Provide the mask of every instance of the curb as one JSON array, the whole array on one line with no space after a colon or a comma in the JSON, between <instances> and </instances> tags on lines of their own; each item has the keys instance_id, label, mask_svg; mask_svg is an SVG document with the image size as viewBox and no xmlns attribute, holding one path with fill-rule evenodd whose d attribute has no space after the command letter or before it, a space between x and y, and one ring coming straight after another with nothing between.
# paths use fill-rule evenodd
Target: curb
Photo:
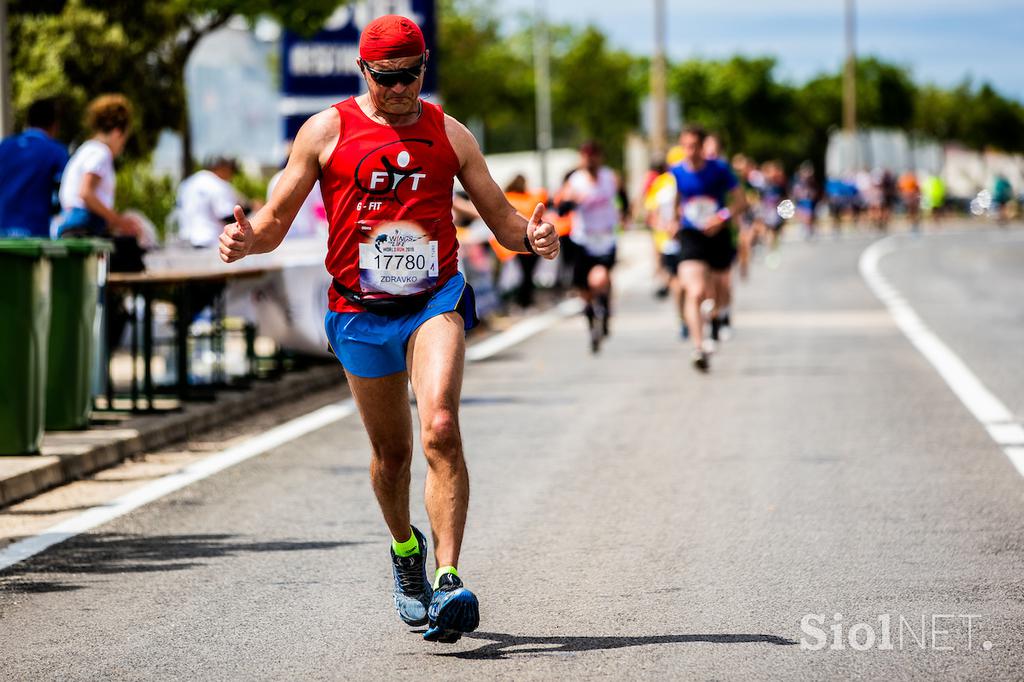
<instances>
[{"instance_id":1,"label":"curb","mask_svg":"<svg viewBox=\"0 0 1024 682\"><path fill-rule=\"evenodd\" d=\"M134 417L113 428L103 428L77 432L48 433L44 438L42 455L35 455L1 458L0 468L18 469L13 473L0 478L0 508L4 507L109 467L144 452L185 440L253 412L344 383L342 366L336 363L288 373L275 381L256 381L251 388L238 392L222 392L210 403L188 405L179 412Z\"/></svg>"}]
</instances>

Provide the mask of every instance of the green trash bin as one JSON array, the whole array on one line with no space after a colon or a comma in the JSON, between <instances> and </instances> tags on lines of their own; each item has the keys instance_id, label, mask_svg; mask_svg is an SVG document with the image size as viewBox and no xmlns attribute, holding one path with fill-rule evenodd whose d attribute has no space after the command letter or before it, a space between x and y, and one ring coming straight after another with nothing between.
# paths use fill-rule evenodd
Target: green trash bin
<instances>
[{"instance_id":1,"label":"green trash bin","mask_svg":"<svg viewBox=\"0 0 1024 682\"><path fill-rule=\"evenodd\" d=\"M56 242L40 239L0 239L0 353L0 455L32 454L39 451L44 429L45 392L47 351L51 309L51 258L63 256L65 248Z\"/></svg>"},{"instance_id":2,"label":"green trash bin","mask_svg":"<svg viewBox=\"0 0 1024 682\"><path fill-rule=\"evenodd\" d=\"M45 430L68 430L83 429L88 426L92 405L92 375L97 333L95 325L99 288L99 259L112 250L112 242L98 239L62 239L58 243L66 248L67 256L52 260L52 297L46 389Z\"/></svg>"}]
</instances>

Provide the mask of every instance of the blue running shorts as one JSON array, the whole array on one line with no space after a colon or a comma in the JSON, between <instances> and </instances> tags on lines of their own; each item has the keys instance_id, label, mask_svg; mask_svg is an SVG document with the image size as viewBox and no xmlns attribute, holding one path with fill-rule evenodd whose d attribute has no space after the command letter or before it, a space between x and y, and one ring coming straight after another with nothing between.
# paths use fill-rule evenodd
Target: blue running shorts
<instances>
[{"instance_id":1,"label":"blue running shorts","mask_svg":"<svg viewBox=\"0 0 1024 682\"><path fill-rule=\"evenodd\" d=\"M467 332L478 324L473 291L459 272L434 293L422 310L403 316L385 316L369 312L349 313L328 312L325 318L325 329L332 349L345 369L356 376L367 378L381 377L406 370L406 352L409 338L427 320L452 311L461 313Z\"/></svg>"}]
</instances>

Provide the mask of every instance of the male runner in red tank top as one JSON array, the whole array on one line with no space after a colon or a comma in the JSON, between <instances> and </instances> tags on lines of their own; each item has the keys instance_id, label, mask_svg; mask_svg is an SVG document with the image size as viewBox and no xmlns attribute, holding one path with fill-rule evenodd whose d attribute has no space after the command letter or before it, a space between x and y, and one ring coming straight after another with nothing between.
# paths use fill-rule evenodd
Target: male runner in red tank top
<instances>
[{"instance_id":1,"label":"male runner in red tank top","mask_svg":"<svg viewBox=\"0 0 1024 682\"><path fill-rule=\"evenodd\" d=\"M220 238L220 256L227 262L277 248L315 181L320 180L330 223L327 268L333 278L326 325L333 349L342 363L372 445L371 482L392 537L391 557L395 584L394 601L402 620L411 625L429 624L424 639L452 643L479 624L477 598L463 586L457 570L470 492L458 421L466 332L476 321L471 290L457 270L457 247L451 209L453 179L457 176L501 245L518 252L531 251L551 260L558 254L559 240L553 226L540 220L544 207L539 204L529 220L517 214L491 177L477 142L465 126L419 97L428 56L420 29L408 18L390 15L373 20L362 32L359 65L369 91L312 116L300 129L287 165L267 205L247 221L240 207ZM410 524L409 499L412 429L407 390L410 379L417 400L421 439L428 465L425 499L435 547L436 570L432 586L426 575L427 539Z\"/></svg>"}]
</instances>

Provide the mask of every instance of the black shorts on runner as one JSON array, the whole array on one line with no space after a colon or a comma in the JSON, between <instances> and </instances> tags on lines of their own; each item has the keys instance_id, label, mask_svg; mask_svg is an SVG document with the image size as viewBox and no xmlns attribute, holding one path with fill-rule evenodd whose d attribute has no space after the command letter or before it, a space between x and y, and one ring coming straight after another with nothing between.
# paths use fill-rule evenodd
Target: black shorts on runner
<instances>
[{"instance_id":1,"label":"black shorts on runner","mask_svg":"<svg viewBox=\"0 0 1024 682\"><path fill-rule=\"evenodd\" d=\"M616 260L616 251L613 249L611 253L603 256L594 256L590 254L582 247L573 242L573 271L572 282L574 287L581 289L585 289L589 288L588 277L591 270L598 265L603 266L610 270L614 267Z\"/></svg>"},{"instance_id":2,"label":"black shorts on runner","mask_svg":"<svg viewBox=\"0 0 1024 682\"><path fill-rule=\"evenodd\" d=\"M679 261L696 260L705 262L713 270L720 271L729 269L736 255L736 251L732 241L732 237L728 228L724 227L711 237L698 230L690 229L682 229L676 234L680 244Z\"/></svg>"},{"instance_id":3,"label":"black shorts on runner","mask_svg":"<svg viewBox=\"0 0 1024 682\"><path fill-rule=\"evenodd\" d=\"M660 264L663 270L671 276L676 276L680 259L680 254L678 253L660 253Z\"/></svg>"}]
</instances>

